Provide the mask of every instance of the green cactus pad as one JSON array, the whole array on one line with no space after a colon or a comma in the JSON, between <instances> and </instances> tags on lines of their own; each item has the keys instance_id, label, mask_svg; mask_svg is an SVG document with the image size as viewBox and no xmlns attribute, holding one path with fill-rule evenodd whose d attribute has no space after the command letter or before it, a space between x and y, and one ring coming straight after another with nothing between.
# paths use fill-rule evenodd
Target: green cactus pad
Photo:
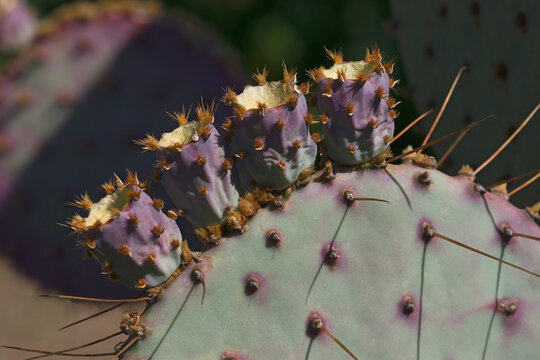
<instances>
[{"instance_id":1,"label":"green cactus pad","mask_svg":"<svg viewBox=\"0 0 540 360\"><path fill-rule=\"evenodd\" d=\"M263 210L249 223L245 234L225 240L217 247L203 253L200 263L192 262L155 303L144 311L143 320L151 334L136 343L122 359L131 359L235 359L351 359L325 332L310 338L309 320L314 314L321 318L325 328L360 359L481 359L493 315L487 351L488 359L533 359L539 352L537 315L540 311L540 279L436 237L424 242L423 226L430 223L436 232L499 258L505 243L504 259L533 271L539 272L540 247L537 242L520 237L504 238L501 229L507 225L516 233L540 236L540 229L526 212L513 206L499 194L475 192L473 183L466 176L450 177L435 170L426 170L409 163L382 169L337 174L331 183L314 180L306 187L295 191L282 211ZM357 200L350 204L344 200L345 189L351 198L377 198L391 203ZM194 282L193 270L201 271Z\"/></svg>"}]
</instances>

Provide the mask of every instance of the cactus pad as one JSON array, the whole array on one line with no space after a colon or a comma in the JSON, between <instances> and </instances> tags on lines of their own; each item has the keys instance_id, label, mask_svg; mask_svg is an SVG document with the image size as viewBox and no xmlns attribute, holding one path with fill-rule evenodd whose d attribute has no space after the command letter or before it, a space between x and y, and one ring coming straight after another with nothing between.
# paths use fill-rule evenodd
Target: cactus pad
<instances>
[{"instance_id":1,"label":"cactus pad","mask_svg":"<svg viewBox=\"0 0 540 360\"><path fill-rule=\"evenodd\" d=\"M134 346L123 359L174 359L178 358L219 359L233 351L235 355L229 359L346 359L350 357L324 333L314 334L309 323L314 316L322 319L325 327L359 358L387 359L406 358L438 359L459 358L481 358L490 331L487 353L488 359L533 358L540 350L537 340L538 331L534 316L540 312L539 279L438 238L425 239L424 228L428 223L439 233L506 260L537 271L540 248L537 242L519 237L506 238L502 229L508 225L515 231L540 237L540 229L525 212L512 206L499 194L474 192L475 184L465 176L450 177L435 170L428 170L429 185L417 179L426 169L406 163L384 169L341 173L330 183L314 181L304 188L295 191L282 211L262 210L248 225L244 235L228 239L193 262L165 292L162 299L146 309L143 320L152 333ZM372 197L390 201L390 203L343 199L346 191L353 197ZM203 286L191 277L194 270L203 272L206 292L202 305Z\"/></svg>"},{"instance_id":2,"label":"cactus pad","mask_svg":"<svg viewBox=\"0 0 540 360\"><path fill-rule=\"evenodd\" d=\"M303 172L311 167L317 154L316 142L311 138L306 120L308 113L306 101L304 95L296 86L296 78L294 74L289 74L285 71L287 79L266 83L266 79L257 86L247 86L241 94L225 100L230 102L236 114L226 137L230 140L231 150L238 159L239 173L244 184L252 180L259 184L269 186L276 190L281 190L293 184Z\"/></svg>"},{"instance_id":3,"label":"cactus pad","mask_svg":"<svg viewBox=\"0 0 540 360\"><path fill-rule=\"evenodd\" d=\"M116 193L104 185L113 195L92 206L84 195L75 204L91 210L88 218L74 217L70 224L79 233L91 228L98 234L84 245L104 251L104 259L126 270L124 277L129 283L141 277L140 254L153 263L159 262L157 237L164 234L164 227L145 227L136 239L131 238L129 227L145 217L170 223L171 235L162 254L167 267L155 277L145 277L143 285L162 283L147 290L147 296L131 300L148 302L142 313L128 312L120 321L120 332L128 336L115 347L115 358L126 360L174 359L231 360L260 359L483 359L534 358L540 352L538 316L540 312L540 228L536 223L538 206L522 210L511 205L503 186L481 187L466 168L455 178L438 171L436 160L415 148L390 159L387 147L392 137L395 100L385 99L394 83L391 63L383 64L378 49L372 50L363 62L343 63L341 54L329 52L336 65L329 70L317 69L310 74L319 84L319 117L326 130L324 169L312 173L316 148L307 126L313 122L304 97L309 85L296 86L296 74L285 69L283 81L266 83L266 72L254 75L260 86L246 88L240 96L228 89L224 99L235 111L235 118L222 124L235 159L234 166L223 166L226 149L221 147L210 109L199 107L197 121L187 122L187 114L176 115L181 127L158 140L150 136L140 142L146 149L158 150L159 165L165 173L178 166L168 183L189 192L206 185L205 198L182 199L182 191L168 191L193 208L192 217L221 219L228 207L231 211L222 225L196 229L216 241L204 242L203 252L191 251L170 238L179 235L173 221L160 214L163 203L143 197L132 174ZM231 178L263 184L239 197L237 209L233 209ZM344 146L352 157L338 155ZM477 122L447 137L469 130ZM332 153L331 142L342 144ZM240 218L238 230L229 225ZM301 156L291 155L306 145ZM136 210L137 221L128 215ZM355 79L347 83L350 70Z\"/></svg>"},{"instance_id":4,"label":"cactus pad","mask_svg":"<svg viewBox=\"0 0 540 360\"><path fill-rule=\"evenodd\" d=\"M340 55L332 54L336 62L330 69L321 68L311 71L311 75L318 84L317 108L325 139L325 147L330 158L344 165L357 165L370 160L387 148L388 144L392 137L394 129L393 118L397 117L397 112L389 109L397 104L390 94L390 79L382 63L382 57L376 49L366 57L367 62L343 62ZM392 64L387 69L391 73Z\"/></svg>"}]
</instances>

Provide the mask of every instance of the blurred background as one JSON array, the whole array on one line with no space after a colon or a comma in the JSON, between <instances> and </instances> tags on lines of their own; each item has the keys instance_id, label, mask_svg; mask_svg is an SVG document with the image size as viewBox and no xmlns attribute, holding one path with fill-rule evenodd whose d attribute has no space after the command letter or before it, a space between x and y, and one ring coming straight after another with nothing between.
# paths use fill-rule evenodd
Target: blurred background
<instances>
[{"instance_id":1,"label":"blurred background","mask_svg":"<svg viewBox=\"0 0 540 360\"><path fill-rule=\"evenodd\" d=\"M127 307L59 333L55 329L105 307L40 298L36 294L53 293L110 298L132 296L136 293L103 277L98 263L86 260L69 229L61 225L75 210L65 205L84 190L96 201L101 195L98 187L115 172L123 176L127 167L150 177L154 156L143 152L132 142L150 133L158 135L175 127L166 114L201 101L219 100L226 85L240 92L252 73L266 65L270 70L269 80L280 79L282 62L298 69L299 81L309 80L304 70L332 65L323 48L343 50L345 60L362 60L368 47L378 46L386 58L396 57L394 77L400 79L395 95L400 101L396 133L429 108L436 110L392 146L396 154L406 145L419 146L442 103L458 70L465 65L469 69L462 77L434 135L434 139L490 114L495 116L489 122L471 130L441 168L453 176L464 163L476 168L514 131L540 101L540 3L536 1L349 0L339 1L186 0L142 1L120 0L77 2L61 0L0 0L0 277L5 285L0 300L3 305L0 343L58 350L59 346L92 340L116 331L121 314ZM538 168L540 121L537 115L505 150L476 177L484 186ZM540 200L540 181L511 197L512 202L522 208ZM28 355L0 349L0 359L21 359ZM451 143L445 142L426 151L440 157ZM108 352L115 343L114 339L91 350ZM168 199L158 184L150 190L153 195ZM189 224L181 223L185 236L193 241ZM217 121L228 115L224 106L218 107Z\"/></svg>"}]
</instances>

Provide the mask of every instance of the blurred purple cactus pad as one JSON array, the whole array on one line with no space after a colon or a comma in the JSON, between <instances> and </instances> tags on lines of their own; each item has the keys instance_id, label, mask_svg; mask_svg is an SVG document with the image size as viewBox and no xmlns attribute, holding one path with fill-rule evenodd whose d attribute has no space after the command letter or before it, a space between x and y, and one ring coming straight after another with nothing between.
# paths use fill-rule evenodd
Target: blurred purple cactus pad
<instances>
[{"instance_id":1,"label":"blurred purple cactus pad","mask_svg":"<svg viewBox=\"0 0 540 360\"><path fill-rule=\"evenodd\" d=\"M34 37L37 27L37 20L33 12L29 7L24 0L2 0L0 3L0 51L11 53L18 51L29 45Z\"/></svg>"},{"instance_id":2,"label":"blurred purple cactus pad","mask_svg":"<svg viewBox=\"0 0 540 360\"><path fill-rule=\"evenodd\" d=\"M64 204L72 199L72 194L86 187L93 198L97 197L96 182L106 181L112 172L127 168L137 170L144 169L149 176L154 159L150 154L140 157L140 148L132 142L147 132L162 133L167 127L167 122L153 120L167 117L166 113L178 110L180 97L188 106L199 101L202 94L206 99L219 98L223 87L231 85L243 79L239 58L210 31L188 14L174 10L162 17L160 7L153 2L126 1L119 3L110 2L66 5L40 24L38 38L27 51L22 52L5 65L0 84L0 222L2 240L0 249L14 258L22 269L41 280L45 286L54 287L70 293L84 293L98 266L91 262L81 262L80 253L59 224L70 215ZM104 280L93 282L96 293L119 294L122 290ZM77 273L81 276L65 277L66 272Z\"/></svg>"}]
</instances>

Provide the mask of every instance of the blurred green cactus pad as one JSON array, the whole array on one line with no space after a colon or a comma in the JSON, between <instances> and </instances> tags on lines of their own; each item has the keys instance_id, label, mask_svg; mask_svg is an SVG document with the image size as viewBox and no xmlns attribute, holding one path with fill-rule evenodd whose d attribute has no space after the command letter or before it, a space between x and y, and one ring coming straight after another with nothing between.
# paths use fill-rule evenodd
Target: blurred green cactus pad
<instances>
[{"instance_id":1,"label":"blurred green cactus pad","mask_svg":"<svg viewBox=\"0 0 540 360\"><path fill-rule=\"evenodd\" d=\"M469 70L464 72L444 115L446 121L442 121L435 134L442 134L489 114L493 114L492 129L486 129L481 139L467 136L455 149L446 164L449 171L455 173L465 163L475 168L509 136L537 103L540 90L540 69L537 65L540 53L538 38L540 31L540 3L536 1L467 1L463 0L430 2L411 0L405 1L391 1L392 17L392 31L399 45L400 58L404 68L410 92L419 111L423 112L431 108L440 108L454 76L462 66L467 66ZM493 182L534 169L527 154L537 153L537 142L540 126L537 122L529 124L500 156L497 162L484 169L481 177L483 181ZM522 206L530 201L526 194L518 194L513 201ZM540 194L540 183L535 183L530 191L538 198ZM444 147L440 145L433 149L441 156L444 152ZM429 129L430 123L426 121L422 125L425 132Z\"/></svg>"}]
</instances>

